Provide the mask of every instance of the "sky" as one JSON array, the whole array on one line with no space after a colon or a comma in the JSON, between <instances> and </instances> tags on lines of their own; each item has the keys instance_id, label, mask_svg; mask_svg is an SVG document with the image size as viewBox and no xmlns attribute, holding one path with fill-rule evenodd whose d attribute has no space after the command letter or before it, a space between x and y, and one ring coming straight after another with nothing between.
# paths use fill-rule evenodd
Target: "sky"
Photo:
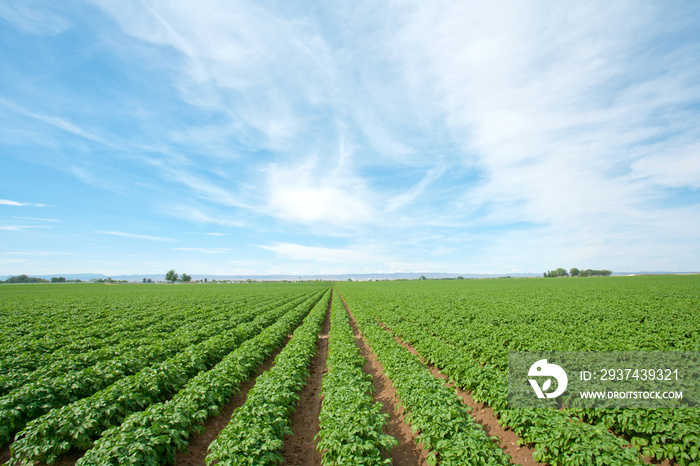
<instances>
[{"instance_id":1,"label":"sky","mask_svg":"<svg viewBox=\"0 0 700 466\"><path fill-rule=\"evenodd\" d=\"M0 275L94 273L111 275L164 273L170 269L191 274L316 274L419 272L472 273L535 273L571 267L628 271L700 271L700 21L700 1L395 1L77 0L55 1L5 0L0 3Z\"/></svg>"}]
</instances>

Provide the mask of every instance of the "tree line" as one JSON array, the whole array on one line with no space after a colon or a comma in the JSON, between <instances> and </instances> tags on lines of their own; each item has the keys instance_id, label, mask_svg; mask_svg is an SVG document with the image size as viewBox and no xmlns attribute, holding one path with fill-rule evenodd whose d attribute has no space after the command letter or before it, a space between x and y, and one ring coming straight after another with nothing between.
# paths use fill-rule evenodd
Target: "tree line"
<instances>
[{"instance_id":1,"label":"tree line","mask_svg":"<svg viewBox=\"0 0 700 466\"><path fill-rule=\"evenodd\" d=\"M48 280L36 277L31 277L24 274L20 274L22 275L13 276L4 281L3 283L47 283Z\"/></svg>"},{"instance_id":2,"label":"tree line","mask_svg":"<svg viewBox=\"0 0 700 466\"><path fill-rule=\"evenodd\" d=\"M181 276L172 269L166 273L165 277L166 281L173 283L176 281L180 280L184 282L190 282L192 277L185 273L184 272Z\"/></svg>"},{"instance_id":3,"label":"tree line","mask_svg":"<svg viewBox=\"0 0 700 466\"><path fill-rule=\"evenodd\" d=\"M559 268L555 270L544 272L544 278L557 277L575 277L610 276L613 271L605 269L600 270L592 269L579 270L579 269L574 267L567 272L564 268Z\"/></svg>"}]
</instances>

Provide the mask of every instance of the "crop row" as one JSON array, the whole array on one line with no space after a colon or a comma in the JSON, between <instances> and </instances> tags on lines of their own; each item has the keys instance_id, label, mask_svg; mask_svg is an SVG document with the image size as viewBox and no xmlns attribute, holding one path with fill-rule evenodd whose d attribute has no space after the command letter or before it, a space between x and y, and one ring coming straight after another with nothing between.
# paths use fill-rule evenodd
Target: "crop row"
<instances>
[{"instance_id":1,"label":"crop row","mask_svg":"<svg viewBox=\"0 0 700 466\"><path fill-rule=\"evenodd\" d=\"M329 300L323 298L309 314L302 325L295 331L290 341L276 358L271 369L258 377L255 385L248 393L246 401L242 406L235 410L230 421L210 446L206 461L207 465L214 463L224 466L242 465L261 466L281 463L283 459L281 452L285 435L292 434L290 416L297 404L300 390L305 386L309 375L308 365L312 357L316 354L318 337L326 317ZM327 297L332 298L329 291Z\"/></svg>"},{"instance_id":2,"label":"crop row","mask_svg":"<svg viewBox=\"0 0 700 466\"><path fill-rule=\"evenodd\" d=\"M121 378L135 373L152 364L165 360L191 344L197 343L203 339L202 335L183 331L177 336L165 341L154 337L144 346L115 359L102 362L81 371L69 373L62 377L35 381L24 385L0 399L0 444L5 444L11 439L11 435L24 428L27 422L46 413L52 409L60 407L90 395L110 385Z\"/></svg>"},{"instance_id":3,"label":"crop row","mask_svg":"<svg viewBox=\"0 0 700 466\"><path fill-rule=\"evenodd\" d=\"M19 341L5 340L0 345L0 351L7 354L3 355L0 372L0 397L31 380L55 376L62 373L84 369L99 362L111 359L132 347L138 347L143 345L142 339L160 335L165 336L184 325L206 322L209 326L216 321L224 323L227 319L238 314L238 306L213 315L212 309L184 309L171 303L173 307L165 306L154 310L150 308L134 309L126 320L123 314L118 315L120 320L106 319L96 322L83 312L78 320L71 315L67 320L73 324L64 324L60 330L56 329L37 338L33 332L28 334L34 347L21 351ZM103 333L109 331L108 335L95 336L95 332ZM41 348L36 347L37 342L41 342Z\"/></svg>"},{"instance_id":4,"label":"crop row","mask_svg":"<svg viewBox=\"0 0 700 466\"><path fill-rule=\"evenodd\" d=\"M176 325L171 322L161 323L148 327L138 334L124 335L124 340L115 345L106 345L97 350L80 352L72 344L70 348L63 347L59 350L60 356L52 355L52 362L46 361L37 370L31 371L10 371L0 378L0 395L4 396L28 383L50 384L51 379L63 377L67 374L85 369L100 363L105 363L129 353L135 348L143 348L161 342L170 336L175 329L185 327L189 328L193 334L196 332L203 333L205 337L229 327L227 321L233 316L225 316L214 319L208 319L205 313L181 316L181 321ZM202 322L207 322L206 326L202 329Z\"/></svg>"},{"instance_id":5,"label":"crop row","mask_svg":"<svg viewBox=\"0 0 700 466\"><path fill-rule=\"evenodd\" d=\"M201 371L210 369L226 355L238 347L242 342L255 336L301 302L303 297L279 307L273 305L271 309L252 310L237 319L243 322L256 313L262 312L254 321L239 324L233 319L230 325L236 327L196 345L191 346L169 359L129 377L124 378L89 397L50 412L30 422L23 431L19 433L11 447L13 458L18 464L30 464L34 461L52 462L55 458L73 448L84 450L91 448L94 440L106 429L120 424L128 414L146 409L151 404L163 401L176 392L191 378Z\"/></svg>"},{"instance_id":6,"label":"crop row","mask_svg":"<svg viewBox=\"0 0 700 466\"><path fill-rule=\"evenodd\" d=\"M329 354L326 362L327 370L323 377L322 388L323 399L319 419L320 429L317 438L317 449L322 452L322 462L324 466L349 464L369 466L383 464L391 464L391 458L382 459L382 450L390 451L399 441L384 432L389 416L381 413L382 404L373 402L373 392L372 377L362 369L366 362L356 343L346 310L336 292L330 316L331 325L329 335Z\"/></svg>"},{"instance_id":7,"label":"crop row","mask_svg":"<svg viewBox=\"0 0 700 466\"><path fill-rule=\"evenodd\" d=\"M0 302L0 326L4 330L0 338L0 375L27 372L64 360L72 360L97 350L118 344L125 340L144 337L158 332L169 333L185 323L193 323L202 318L209 320L214 316L224 317L241 308L250 308L270 299L267 294L240 293L234 296L208 296L204 299L194 300L187 295L161 296L157 293L142 289L122 289L104 286L100 294L93 295L98 289L84 285L78 287L64 286L69 296L60 296L56 287L34 288L38 292L12 295L12 287L3 287L3 302ZM290 293L286 292L274 293L278 298Z\"/></svg>"},{"instance_id":8,"label":"crop row","mask_svg":"<svg viewBox=\"0 0 700 466\"><path fill-rule=\"evenodd\" d=\"M91 395L107 387L122 378L139 372L145 368L168 359L189 346L201 342L222 329L219 323L210 326L202 323L201 318L199 322L193 322L180 326L167 338L157 335L140 341L141 346L123 348L123 353L116 358L105 360L85 369L74 372L68 372L57 377L40 377L12 391L0 399L0 445L4 445L12 439L12 435L23 429L27 422L45 414L53 409L61 407ZM251 310L243 316L245 320L253 319L256 310Z\"/></svg>"},{"instance_id":9,"label":"crop row","mask_svg":"<svg viewBox=\"0 0 700 466\"><path fill-rule=\"evenodd\" d=\"M185 448L190 433L201 429L203 421L217 414L223 405L239 390L240 386L284 341L290 331L294 329L319 301L323 292L315 294L253 338L244 342L209 371L202 371L193 378L171 399L163 403L152 404L146 410L129 415L120 426L108 429L76 464L80 466L89 465L148 465L173 464L177 450Z\"/></svg>"},{"instance_id":10,"label":"crop row","mask_svg":"<svg viewBox=\"0 0 700 466\"><path fill-rule=\"evenodd\" d=\"M439 380L412 354L395 341L392 335L380 327L374 320L369 312L353 303L350 308L362 333L382 365L384 372L392 382L400 399L406 410L405 419L418 434L417 439L429 453L428 460L429 464L456 465L472 464L481 465L510 465L510 458L484 431L473 419L469 413L469 409L456 394Z\"/></svg>"},{"instance_id":11,"label":"crop row","mask_svg":"<svg viewBox=\"0 0 700 466\"><path fill-rule=\"evenodd\" d=\"M74 317L65 316L61 318L73 320L73 325L64 324L59 328L53 328L47 322L47 328L52 328L51 332L47 332L43 335L39 332L28 333L25 338L3 341L0 347L1 356L0 369L2 376L0 387L5 391L14 387L12 383L39 369L65 361L74 361L79 364L90 354L111 347L125 340L138 339L149 336L158 331L171 332L176 326L176 322L158 313L143 313L133 315L133 322L129 324L125 322L118 323L107 320L95 324L84 315L80 317L93 324L92 328L86 328L83 321L76 322ZM109 337L95 336L97 332L102 332L103 327L111 327L113 332ZM184 313L175 317L184 318ZM88 356L88 365L91 356Z\"/></svg>"},{"instance_id":12,"label":"crop row","mask_svg":"<svg viewBox=\"0 0 700 466\"><path fill-rule=\"evenodd\" d=\"M700 414L698 409L656 410L648 409L629 409L607 410L584 409L575 411L583 420L603 426L630 439L633 446L640 450L643 455L659 460L668 459L675 461L679 466L696 465L700 464Z\"/></svg>"},{"instance_id":13,"label":"crop row","mask_svg":"<svg viewBox=\"0 0 700 466\"><path fill-rule=\"evenodd\" d=\"M504 425L509 425L526 440L535 442L538 457L554 462L571 463L576 458L585 465L589 453L581 445L581 438L590 439L592 449L606 462L633 464L640 461L621 439L609 435L609 430L630 441L637 451L657 459L670 459L682 464L697 464L700 456L696 447L700 428L700 411L696 409L668 410L580 410L563 413L526 413L506 410L508 351L541 350L697 350L700 346L693 330L699 328L697 316L688 311L700 305L691 277L640 277L633 279L569 281L557 286L539 281L485 282L460 290L455 283L442 285L451 292L425 294L417 288L397 287L393 292L359 293L378 318L394 329L463 388L472 390L475 398L490 404L499 415ZM556 438L546 434L546 425L567 426ZM575 415L593 424L581 424Z\"/></svg>"},{"instance_id":14,"label":"crop row","mask_svg":"<svg viewBox=\"0 0 700 466\"><path fill-rule=\"evenodd\" d=\"M611 465L642 465L641 457L622 440L610 434L606 428L583 423L573 418L567 412L548 409L533 410L529 409L507 410L507 374L492 365L482 365L474 359L454 356L463 352L469 353L469 341L463 335L463 327L450 325L438 316L443 311L422 307L418 310L408 306L398 315L388 310L386 301L382 303L365 294L363 303L371 312L371 318L382 322L398 336L416 348L428 363L436 366L460 387L471 392L475 400L487 403L499 417L499 423L512 429L525 443L532 443L535 447L534 460L557 465L588 465L592 463ZM454 338L462 344L458 347L451 343Z\"/></svg>"}]
</instances>

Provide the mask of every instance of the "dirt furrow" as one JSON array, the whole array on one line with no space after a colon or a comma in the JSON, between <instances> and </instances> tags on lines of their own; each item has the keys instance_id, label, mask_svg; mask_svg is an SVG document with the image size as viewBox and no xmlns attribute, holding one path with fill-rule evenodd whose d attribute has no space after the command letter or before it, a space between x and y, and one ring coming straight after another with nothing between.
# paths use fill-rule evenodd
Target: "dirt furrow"
<instances>
[{"instance_id":1,"label":"dirt furrow","mask_svg":"<svg viewBox=\"0 0 700 466\"><path fill-rule=\"evenodd\" d=\"M321 406L322 377L326 370L326 362L328 355L328 337L330 325L330 311L332 303L332 295L328 305L326 317L322 331L317 342L317 350L316 354L310 363L310 372L309 381L301 393L297 408L291 418L293 434L285 437L283 452L283 466L321 466L321 453L316 450L314 438L319 433L319 417Z\"/></svg>"},{"instance_id":2,"label":"dirt furrow","mask_svg":"<svg viewBox=\"0 0 700 466\"><path fill-rule=\"evenodd\" d=\"M519 437L511 430L505 429L500 425L494 412L487 404L475 401L469 393L464 391L453 383L449 381L448 377L440 372L436 367L426 364L436 378L440 378L447 381L445 385L451 388L455 388L457 394L472 410L471 414L475 419L484 429L486 433L499 439L499 444L504 451L513 457L513 463L525 466L541 466L547 464L535 461L532 456L534 452L534 448L529 445L518 446ZM642 456L643 461L648 464L652 464L662 466L671 466L675 464L668 460L658 461L652 458ZM413 354L419 357L421 361L425 364L424 360L416 350L410 345L404 342L398 337L394 336L395 340ZM386 331L391 333L388 328L384 327Z\"/></svg>"},{"instance_id":3,"label":"dirt furrow","mask_svg":"<svg viewBox=\"0 0 700 466\"><path fill-rule=\"evenodd\" d=\"M191 434L189 441L189 445L186 450L178 452L176 458L175 465L180 466L201 466L205 465L205 460L208 450L209 444L214 441L219 434L226 426L229 422L234 410L241 406L245 403L249 390L253 387L258 376L267 371L273 366L274 360L290 340L291 335L289 335L284 342L256 371L254 376L242 383L239 392L231 398L229 402L223 406L220 412L217 416L208 419L204 424L204 431L201 435Z\"/></svg>"},{"instance_id":4,"label":"dirt furrow","mask_svg":"<svg viewBox=\"0 0 700 466\"><path fill-rule=\"evenodd\" d=\"M416 441L416 437L413 433L410 426L404 421L404 409L396 395L396 391L390 379L384 374L382 366L359 331L356 322L345 301L341 296L345 308L348 313L357 344L360 349L362 356L368 361L362 369L372 377L375 392L373 396L375 402L381 402L383 406L381 412L389 415L389 421L387 429L387 433L397 439L399 444L392 449L391 454L393 466L427 466L427 460L428 452L424 451Z\"/></svg>"},{"instance_id":5,"label":"dirt furrow","mask_svg":"<svg viewBox=\"0 0 700 466\"><path fill-rule=\"evenodd\" d=\"M436 367L426 363L417 351L413 347L396 336L394 336L395 341L400 344L410 352L419 357L420 361L428 367L436 378L443 379L447 387L455 389L458 396L462 399L465 404L471 408L471 414L477 423L481 425L489 436L496 436L499 442L499 446L508 454L512 457L512 463L527 466L543 466L546 464L538 462L533 459L534 448L527 444L522 446L518 445L519 437L511 430L503 428L498 422L496 415L490 407L483 403L475 401L469 393L449 381L448 377L440 372ZM389 329L382 325L387 332L391 333Z\"/></svg>"}]
</instances>

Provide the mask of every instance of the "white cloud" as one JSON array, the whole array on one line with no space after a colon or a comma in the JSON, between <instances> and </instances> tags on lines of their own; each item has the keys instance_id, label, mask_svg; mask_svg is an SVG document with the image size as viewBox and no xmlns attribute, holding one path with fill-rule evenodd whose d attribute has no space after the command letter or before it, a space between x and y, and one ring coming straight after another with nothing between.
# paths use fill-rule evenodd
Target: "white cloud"
<instances>
[{"instance_id":1,"label":"white cloud","mask_svg":"<svg viewBox=\"0 0 700 466\"><path fill-rule=\"evenodd\" d=\"M4 199L0 199L0 205L15 206L21 206L28 205L28 203L25 203L14 201Z\"/></svg>"},{"instance_id":2,"label":"white cloud","mask_svg":"<svg viewBox=\"0 0 700 466\"><path fill-rule=\"evenodd\" d=\"M21 225L6 225L4 226L0 226L0 230L11 231L21 231L30 229L51 228L47 226L43 226Z\"/></svg>"},{"instance_id":3,"label":"white cloud","mask_svg":"<svg viewBox=\"0 0 700 466\"><path fill-rule=\"evenodd\" d=\"M162 233L203 230L193 246L153 251L154 256L127 264L118 256L111 263L127 267L226 268L225 244L268 243L261 248L283 258L268 265L241 248L244 260L229 265L261 272L293 266L308 272L327 270L494 272L569 265L618 268L602 261L640 255L661 263L664 255L685 254L687 264L698 260L695 233L700 227L696 196L700 178L697 114L700 79L696 36L685 37L695 26L679 6L630 2L573 2L500 0L496 3L450 1L326 4L312 8L236 0L211 0L195 6L186 0L91 0L89 7L68 5L81 21L89 11L97 35L81 60L89 76L99 76L94 62L125 70L83 96L60 93L75 86L56 81L44 90L58 98L31 100L18 91L12 101L0 99L0 111L10 124L5 131L13 145L29 144L31 132L11 127L14 119L48 134L38 142L47 153L36 162L68 172L92 187L116 192L104 202L144 199L131 205L143 215L169 215L182 226ZM16 2L0 6L0 14L12 10L18 25L21 11L43 11L45 23L57 9ZM171 238L113 231L96 231L101 234L154 241L177 241ZM93 95L124 103L116 113L94 115L104 104ZM0 206L46 206L1 199ZM51 221L32 217L17 217L20 224ZM35 228L8 224L5 231ZM210 256L196 265L196 253ZM228 243L212 237L230 235ZM171 265L170 254L183 259ZM99 17L95 4L109 17Z\"/></svg>"},{"instance_id":4,"label":"white cloud","mask_svg":"<svg viewBox=\"0 0 700 466\"><path fill-rule=\"evenodd\" d=\"M173 248L174 250L183 251L194 252L198 252L206 254L225 254L235 250L234 249L228 248L199 248L186 247L182 248Z\"/></svg>"},{"instance_id":5,"label":"white cloud","mask_svg":"<svg viewBox=\"0 0 700 466\"><path fill-rule=\"evenodd\" d=\"M189 1L156 2L150 4L109 0L93 0L115 18L125 33L140 40L175 49L183 60L169 64L177 67L178 76L175 83L184 99L190 104L219 111L225 114L237 132L246 134L251 141L274 148L284 148L296 135L303 124L298 112L298 106L306 106L307 102L325 98L323 83L333 74L327 48L320 36L308 25L283 17L257 4L248 2L211 1L193 8Z\"/></svg>"},{"instance_id":6,"label":"white cloud","mask_svg":"<svg viewBox=\"0 0 700 466\"><path fill-rule=\"evenodd\" d=\"M336 265L340 267L355 266L358 264L366 264L376 262L379 257L366 250L341 248L332 248L300 245L300 244L278 242L266 245L260 245L259 247L273 252L281 258L295 261L323 263Z\"/></svg>"},{"instance_id":7,"label":"white cloud","mask_svg":"<svg viewBox=\"0 0 700 466\"><path fill-rule=\"evenodd\" d=\"M11 218L19 219L24 220L31 220L47 222L52 222L54 223L59 221L57 219L41 218L33 217L29 217L13 216Z\"/></svg>"},{"instance_id":8,"label":"white cloud","mask_svg":"<svg viewBox=\"0 0 700 466\"><path fill-rule=\"evenodd\" d=\"M659 157L657 153L653 153L635 160L631 165L631 171L629 178L636 180L645 181L667 187L688 187L696 189L700 188L700 144L696 143L679 147L675 150L667 151L664 157Z\"/></svg>"},{"instance_id":9,"label":"white cloud","mask_svg":"<svg viewBox=\"0 0 700 466\"><path fill-rule=\"evenodd\" d=\"M124 232L115 231L111 231L93 230L94 233L108 235L125 237L137 239L141 239L153 241L166 242L174 242L178 240L172 238L152 236L148 235L136 234Z\"/></svg>"},{"instance_id":10,"label":"white cloud","mask_svg":"<svg viewBox=\"0 0 700 466\"><path fill-rule=\"evenodd\" d=\"M49 205L41 203L37 203L21 202L4 199L0 199L0 205L13 206L22 206L43 207L48 207Z\"/></svg>"},{"instance_id":11,"label":"white cloud","mask_svg":"<svg viewBox=\"0 0 700 466\"><path fill-rule=\"evenodd\" d=\"M350 229L355 229L375 218L376 210L370 201L371 195L361 179L355 176L345 166L334 172L332 164L317 158L310 158L297 166L269 165L266 170L267 206L269 213L283 219L309 225L327 225L340 226Z\"/></svg>"},{"instance_id":12,"label":"white cloud","mask_svg":"<svg viewBox=\"0 0 700 466\"><path fill-rule=\"evenodd\" d=\"M655 184L698 187L700 164L696 126L688 125L694 114L682 108L689 100L697 101L699 66L683 58L692 54L691 48L664 53L644 49L664 33L664 26L655 24L658 6L624 2L612 4L601 2L572 3L546 2L525 4L507 0L498 6L468 2L403 3L403 23L393 48L403 61L405 72L417 92L430 93L455 138L461 142L465 155L464 163L482 174L478 183L464 187L462 217L465 224L486 226L522 222L541 224L569 238L570 249L579 235L612 236L618 229L656 233L655 223L663 221L663 210L650 215L650 203L657 195Z\"/></svg>"},{"instance_id":13,"label":"white cloud","mask_svg":"<svg viewBox=\"0 0 700 466\"><path fill-rule=\"evenodd\" d=\"M72 122L64 118L37 113L27 109L13 102L0 98L0 104L18 113L49 125L85 139L90 140L109 147L115 148L117 147L114 143L95 133L79 126Z\"/></svg>"},{"instance_id":14,"label":"white cloud","mask_svg":"<svg viewBox=\"0 0 700 466\"><path fill-rule=\"evenodd\" d=\"M57 35L65 31L71 27L71 22L62 15L54 11L55 6L51 2L47 2L31 0L6 0L0 3L0 17L9 21L17 27L22 32L35 35Z\"/></svg>"},{"instance_id":15,"label":"white cloud","mask_svg":"<svg viewBox=\"0 0 700 466\"><path fill-rule=\"evenodd\" d=\"M187 186L201 198L215 202L222 205L238 207L250 207L247 203L243 201L237 196L228 190L219 186L213 182L205 178L197 176L184 170L171 167L164 170L175 180Z\"/></svg>"},{"instance_id":16,"label":"white cloud","mask_svg":"<svg viewBox=\"0 0 700 466\"><path fill-rule=\"evenodd\" d=\"M441 164L436 167L427 171L424 177L419 182L403 193L390 199L385 205L385 211L391 211L399 209L416 200L430 185L434 183L446 172L447 168L444 164Z\"/></svg>"},{"instance_id":17,"label":"white cloud","mask_svg":"<svg viewBox=\"0 0 700 466\"><path fill-rule=\"evenodd\" d=\"M159 210L166 212L175 217L183 219L190 222L201 223L209 223L219 225L226 227L241 228L246 227L245 222L237 219L231 218L227 215L207 213L196 207L182 204L168 205ZM206 233L211 236L226 236L230 233L216 232Z\"/></svg>"}]
</instances>

